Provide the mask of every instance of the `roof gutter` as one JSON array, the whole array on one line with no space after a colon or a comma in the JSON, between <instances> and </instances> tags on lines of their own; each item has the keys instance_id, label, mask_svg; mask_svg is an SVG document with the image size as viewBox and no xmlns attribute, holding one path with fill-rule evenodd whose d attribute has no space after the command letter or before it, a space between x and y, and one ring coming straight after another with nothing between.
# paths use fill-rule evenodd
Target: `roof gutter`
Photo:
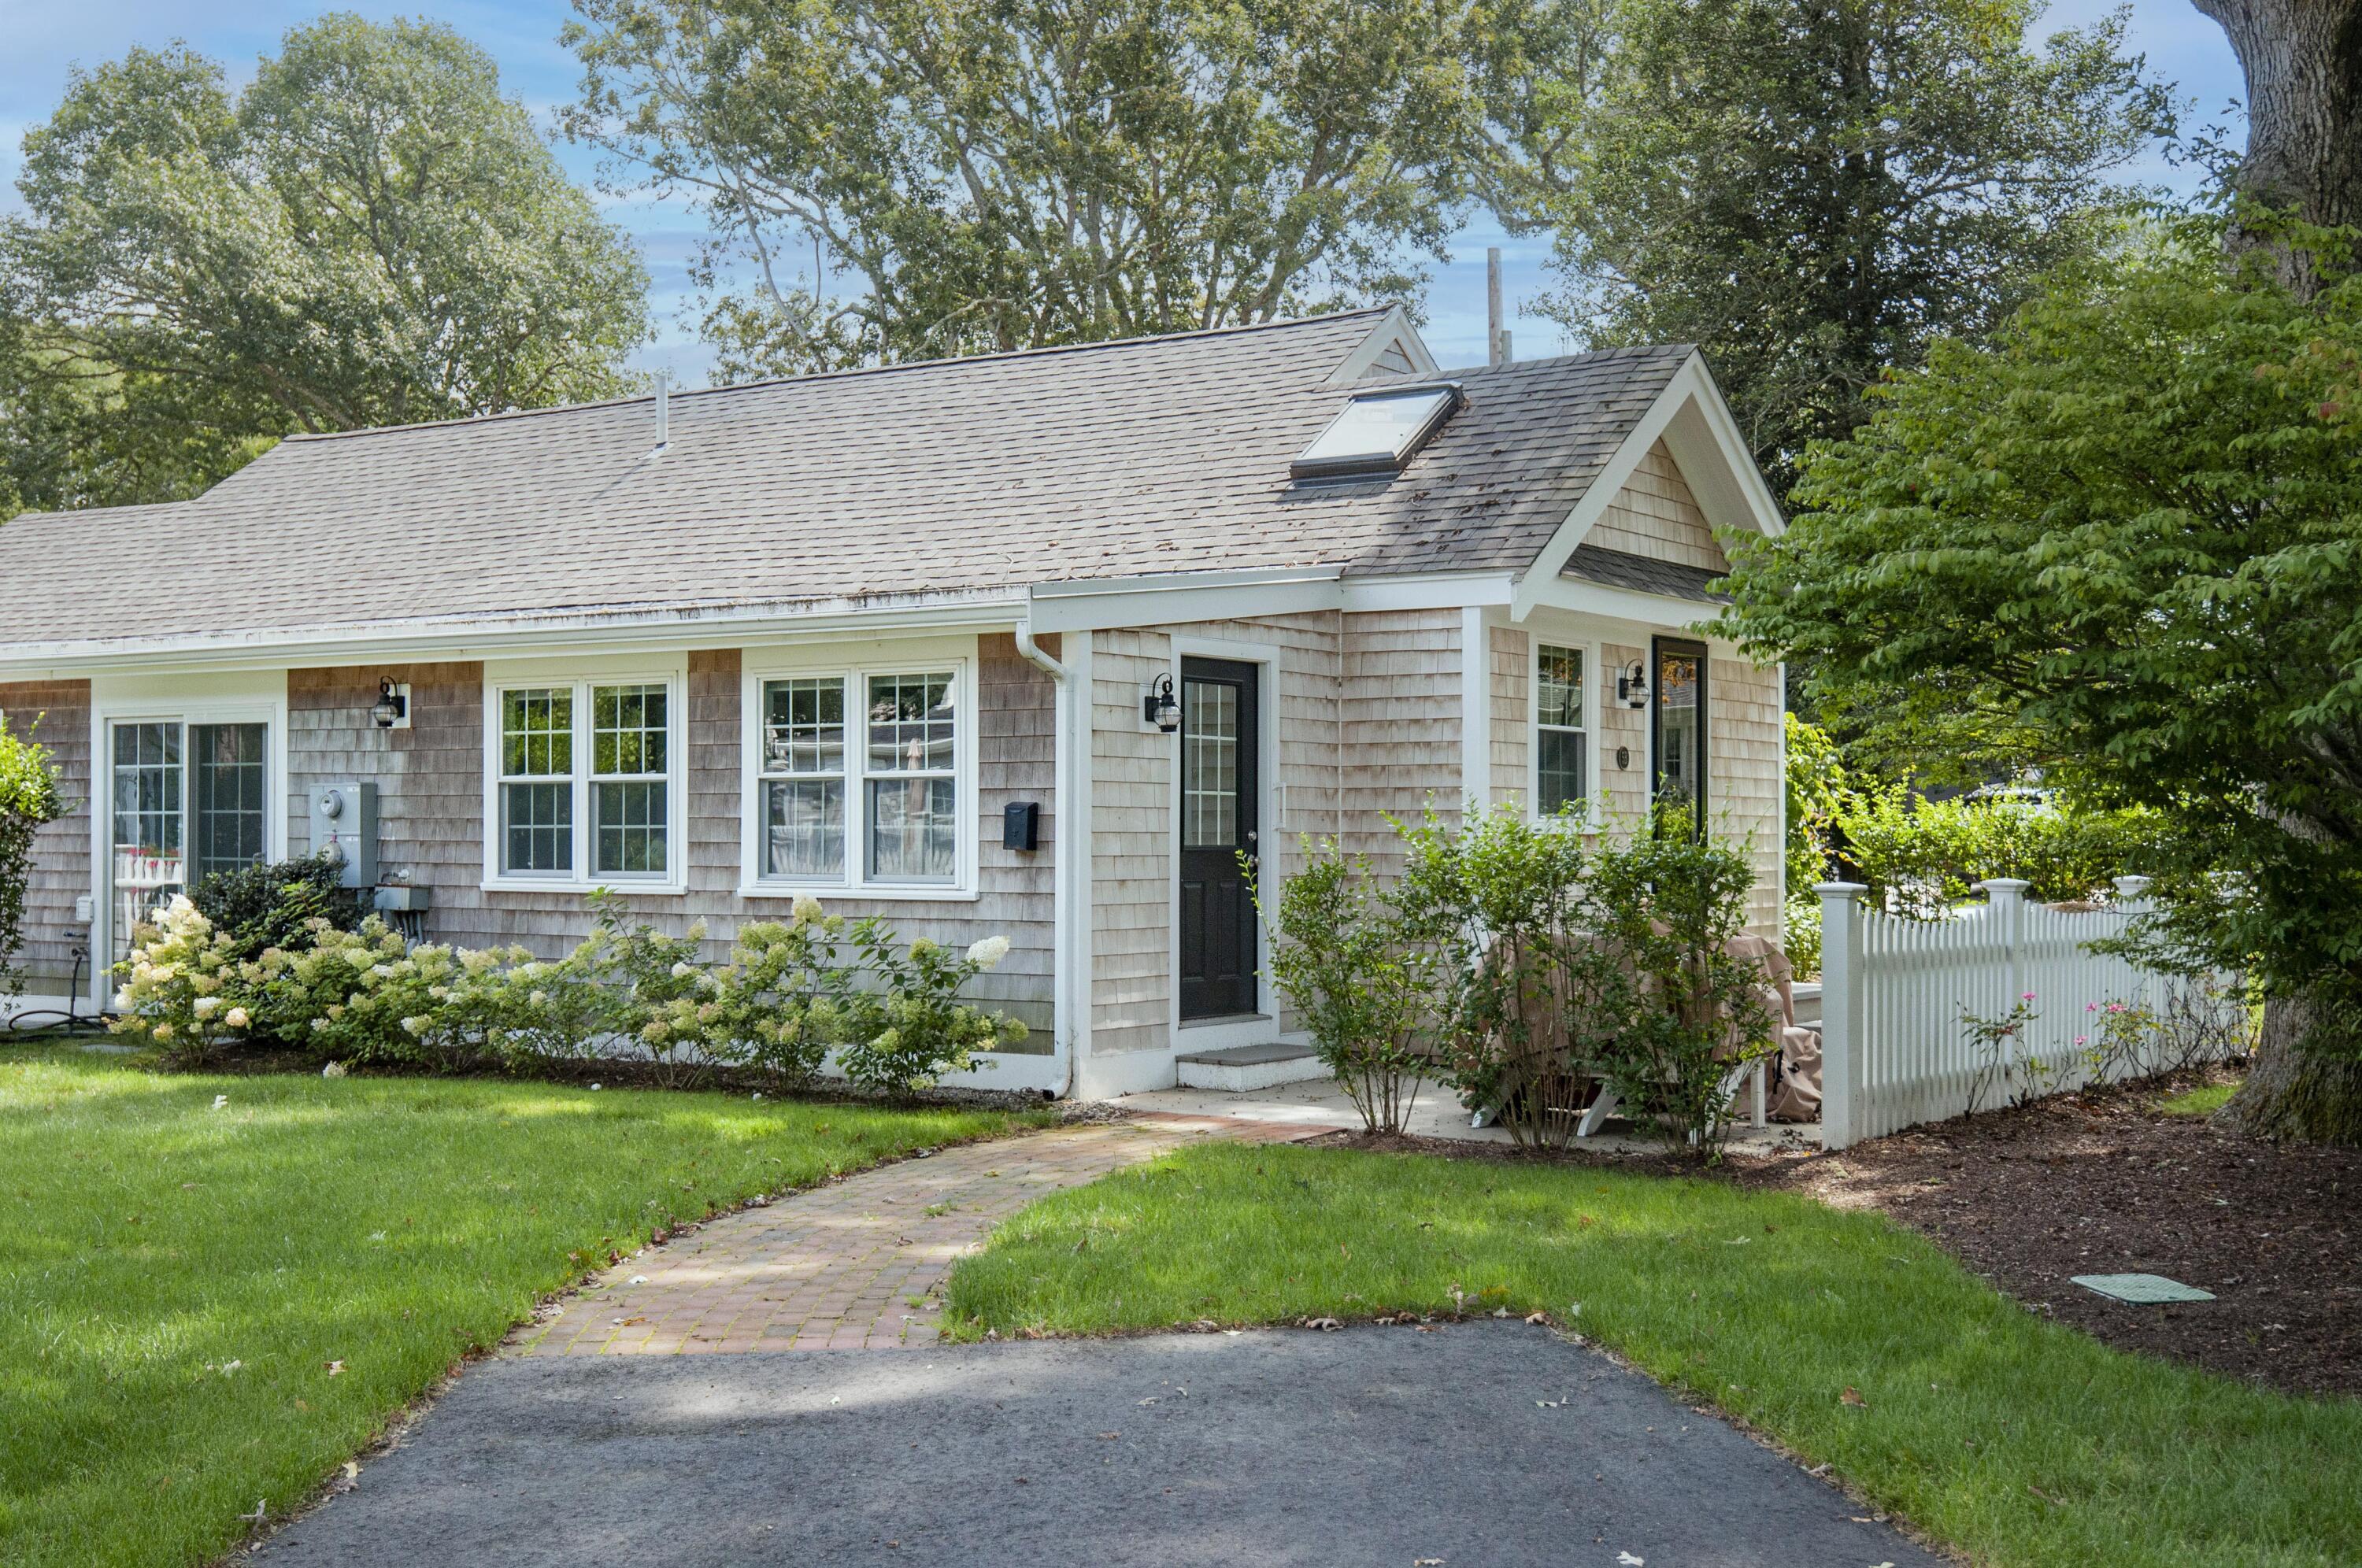
<instances>
[{"instance_id":1,"label":"roof gutter","mask_svg":"<svg viewBox=\"0 0 2362 1568\"><path fill-rule=\"evenodd\" d=\"M1054 683L1054 903L1053 1048L1061 1062L1056 1099L1071 1098L1076 1082L1078 1048L1084 1026L1088 981L1080 934L1088 925L1077 917L1086 907L1087 857L1081 851L1083 810L1080 780L1082 747L1087 744L1088 704L1081 701L1070 667L1043 650L1036 640L1030 597L1026 615L1016 624L1013 638L1020 655L1050 676Z\"/></svg>"}]
</instances>

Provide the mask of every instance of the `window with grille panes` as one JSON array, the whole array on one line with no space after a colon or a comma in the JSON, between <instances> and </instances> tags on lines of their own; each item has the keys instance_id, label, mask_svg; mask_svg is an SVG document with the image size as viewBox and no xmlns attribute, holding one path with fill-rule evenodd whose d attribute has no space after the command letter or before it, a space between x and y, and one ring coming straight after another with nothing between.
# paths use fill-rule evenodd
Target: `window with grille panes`
<instances>
[{"instance_id":1,"label":"window with grille panes","mask_svg":"<svg viewBox=\"0 0 2362 1568\"><path fill-rule=\"evenodd\" d=\"M1588 755L1584 707L1585 653L1579 647L1538 644L1535 667L1534 803L1536 813L1549 817L1571 807L1581 811L1588 797Z\"/></svg>"},{"instance_id":2,"label":"window with grille panes","mask_svg":"<svg viewBox=\"0 0 2362 1568\"><path fill-rule=\"evenodd\" d=\"M679 697L676 680L591 680L506 684L497 688L496 875L523 881L672 882L679 869L673 823L679 761L674 732Z\"/></svg>"},{"instance_id":3,"label":"window with grille panes","mask_svg":"<svg viewBox=\"0 0 2362 1568\"><path fill-rule=\"evenodd\" d=\"M795 889L830 886L928 892L957 889L963 873L964 814L962 761L962 676L956 665L905 670L853 670L749 677L750 810L746 840L749 882Z\"/></svg>"}]
</instances>

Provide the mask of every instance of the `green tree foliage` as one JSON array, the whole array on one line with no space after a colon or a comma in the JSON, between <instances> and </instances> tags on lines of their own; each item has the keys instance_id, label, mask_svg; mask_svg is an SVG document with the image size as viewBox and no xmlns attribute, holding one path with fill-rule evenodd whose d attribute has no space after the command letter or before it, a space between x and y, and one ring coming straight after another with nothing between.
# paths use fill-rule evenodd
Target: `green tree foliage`
<instances>
[{"instance_id":1,"label":"green tree foliage","mask_svg":"<svg viewBox=\"0 0 2362 1568\"><path fill-rule=\"evenodd\" d=\"M2035 0L1624 0L1603 8L1598 37L1578 62L1590 80L1561 84L1525 134L1522 203L1530 220L1555 226L1563 291L1548 307L1590 345L1694 341L1706 350L1754 453L1783 482L1809 438L1846 436L1867 416L1864 395L1888 368L1915 366L1937 337L1987 335L2025 298L2040 271L2102 243L2131 193L2104 181L2171 126L2170 99L2125 51L2123 12L2030 47L2025 37L2043 7Z\"/></svg>"},{"instance_id":2,"label":"green tree foliage","mask_svg":"<svg viewBox=\"0 0 2362 1568\"><path fill-rule=\"evenodd\" d=\"M747 376L1124 337L1261 320L1408 293L1406 251L1440 251L1471 184L1485 136L1485 71L1514 69L1497 16L1464 0L1024 0L1021 4L943 6L929 0L579 0L567 39L584 63L582 99L567 118L569 132L614 154L617 182L695 197L712 225L697 274L709 292L703 327L726 375Z\"/></svg>"},{"instance_id":3,"label":"green tree foliage","mask_svg":"<svg viewBox=\"0 0 2362 1568\"><path fill-rule=\"evenodd\" d=\"M2312 999L2309 1051L2332 1057L2362 1055L2362 286L2347 239L2307 230L2302 242L2325 269L2320 292L2304 300L2275 280L2268 247L2225 269L2220 222L2186 220L2158 248L2114 266L2068 269L1990 348L1938 343L1926 370L1884 388L1875 421L1854 440L1817 449L1798 495L1808 510L1781 539L1745 548L1737 562L1727 628L1757 651L1801 653L1833 691L1948 679L2056 740L2081 792L2100 805L2146 805L2167 814L2174 832L2158 846L2171 917L2161 935L2197 955L2250 969L2272 997Z\"/></svg>"},{"instance_id":4,"label":"green tree foliage","mask_svg":"<svg viewBox=\"0 0 2362 1568\"><path fill-rule=\"evenodd\" d=\"M280 434L433 419L609 395L628 386L622 359L644 333L646 274L631 247L561 171L521 105L502 95L491 58L440 24L331 16L292 32L243 93L231 94L220 65L182 47L139 50L72 78L56 115L25 137L21 215L0 226L0 274L7 279L1 417L14 484L26 502L45 505L167 498L197 491Z\"/></svg>"},{"instance_id":5,"label":"green tree foliage","mask_svg":"<svg viewBox=\"0 0 2362 1568\"><path fill-rule=\"evenodd\" d=\"M24 905L30 876L33 844L39 828L63 816L70 808L50 754L27 733L12 733L5 717L0 715L0 995L15 995L22 990L23 976L11 964L21 944Z\"/></svg>"}]
</instances>

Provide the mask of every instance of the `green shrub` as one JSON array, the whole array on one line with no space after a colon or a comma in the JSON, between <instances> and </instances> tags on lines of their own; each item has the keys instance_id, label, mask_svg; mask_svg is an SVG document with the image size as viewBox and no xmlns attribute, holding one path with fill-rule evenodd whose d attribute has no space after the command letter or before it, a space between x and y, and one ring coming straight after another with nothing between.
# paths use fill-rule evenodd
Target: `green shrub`
<instances>
[{"instance_id":1,"label":"green shrub","mask_svg":"<svg viewBox=\"0 0 2362 1568\"><path fill-rule=\"evenodd\" d=\"M980 939L960 955L926 937L901 945L892 930L875 919L865 919L852 927L852 940L866 966L868 988L852 994L852 1033L839 1052L839 1067L856 1084L900 1098L935 1084L944 1073L970 1068L975 1053L1023 1041L1027 1032L1022 1022L956 1001L965 982L997 966L1010 949L1006 936Z\"/></svg>"},{"instance_id":2,"label":"green shrub","mask_svg":"<svg viewBox=\"0 0 2362 1568\"><path fill-rule=\"evenodd\" d=\"M28 734L12 734L4 716L0 716L0 995L15 996L23 990L23 977L13 962L22 944L22 921L35 838L41 827L65 815L70 807L49 752Z\"/></svg>"},{"instance_id":3,"label":"green shrub","mask_svg":"<svg viewBox=\"0 0 2362 1568\"><path fill-rule=\"evenodd\" d=\"M2002 800L1933 801L1914 797L1906 785L1850 790L1833 823L1847 840L1846 853L1869 888L1871 904L1930 918L1968 899L1976 884L1992 878L2020 878L2031 882L2028 897L2044 902L2081 900L2103 892L2114 877L2141 873L2158 861L2152 847L2162 843L2166 826L2160 814L2144 810L2093 812L2066 802L2056 806Z\"/></svg>"},{"instance_id":4,"label":"green shrub","mask_svg":"<svg viewBox=\"0 0 2362 1568\"><path fill-rule=\"evenodd\" d=\"M1445 826L1430 810L1417 827L1396 823L1407 856L1398 899L1406 941L1426 950L1425 973L1444 1075L1468 1104L1493 1110L1520 1145L1562 1143L1572 1125L1555 1110L1570 1104L1584 1086L1566 1046L1566 1007L1562 989L1563 934L1574 924L1585 857L1583 837L1568 822L1535 822L1521 809L1511 805L1474 815L1457 830Z\"/></svg>"},{"instance_id":5,"label":"green shrub","mask_svg":"<svg viewBox=\"0 0 2362 1568\"><path fill-rule=\"evenodd\" d=\"M358 890L341 887L337 864L321 856L306 856L275 863L255 863L202 878L188 893L193 907L226 939L239 960L253 958L268 947L283 947L299 941L314 918L326 920L332 930L358 931L365 913Z\"/></svg>"},{"instance_id":6,"label":"green shrub","mask_svg":"<svg viewBox=\"0 0 2362 1568\"><path fill-rule=\"evenodd\" d=\"M1345 856L1332 841L1304 839L1306 867L1284 882L1275 904L1267 904L1262 886L1254 888L1258 909L1274 932L1270 976L1371 1132L1400 1132L1415 1102L1420 1076L1432 1066L1423 1049L1433 988L1429 972L1436 948L1412 932L1398 896L1407 884L1381 882L1363 857Z\"/></svg>"},{"instance_id":7,"label":"green shrub","mask_svg":"<svg viewBox=\"0 0 2362 1568\"><path fill-rule=\"evenodd\" d=\"M710 1059L762 1067L789 1084L801 1083L818 1073L831 1043L854 1037L859 1015L850 998L855 972L842 957L844 920L824 913L817 900L800 896L787 922L757 922L741 927L727 964L711 971L700 990L669 1002L662 1016L675 1038L690 1042Z\"/></svg>"}]
</instances>

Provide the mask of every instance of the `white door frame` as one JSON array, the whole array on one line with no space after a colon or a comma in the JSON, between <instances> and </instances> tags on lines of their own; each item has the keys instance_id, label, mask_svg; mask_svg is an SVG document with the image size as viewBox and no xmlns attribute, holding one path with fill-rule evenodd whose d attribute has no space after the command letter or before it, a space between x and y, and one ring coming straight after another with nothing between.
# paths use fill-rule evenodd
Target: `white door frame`
<instances>
[{"instance_id":1,"label":"white door frame","mask_svg":"<svg viewBox=\"0 0 2362 1568\"><path fill-rule=\"evenodd\" d=\"M1168 955L1173 977L1168 1006L1168 1030L1175 1055L1273 1042L1280 1037L1279 1011L1269 977L1272 937L1263 920L1256 918L1256 1017L1185 1023L1180 1018L1180 858L1182 767L1176 735L1168 801ZM1180 691L1184 658L1208 658L1248 664L1258 669L1258 863L1269 857L1279 824L1279 708L1278 674L1282 647L1272 642L1175 635L1171 640L1169 674Z\"/></svg>"}]
</instances>

